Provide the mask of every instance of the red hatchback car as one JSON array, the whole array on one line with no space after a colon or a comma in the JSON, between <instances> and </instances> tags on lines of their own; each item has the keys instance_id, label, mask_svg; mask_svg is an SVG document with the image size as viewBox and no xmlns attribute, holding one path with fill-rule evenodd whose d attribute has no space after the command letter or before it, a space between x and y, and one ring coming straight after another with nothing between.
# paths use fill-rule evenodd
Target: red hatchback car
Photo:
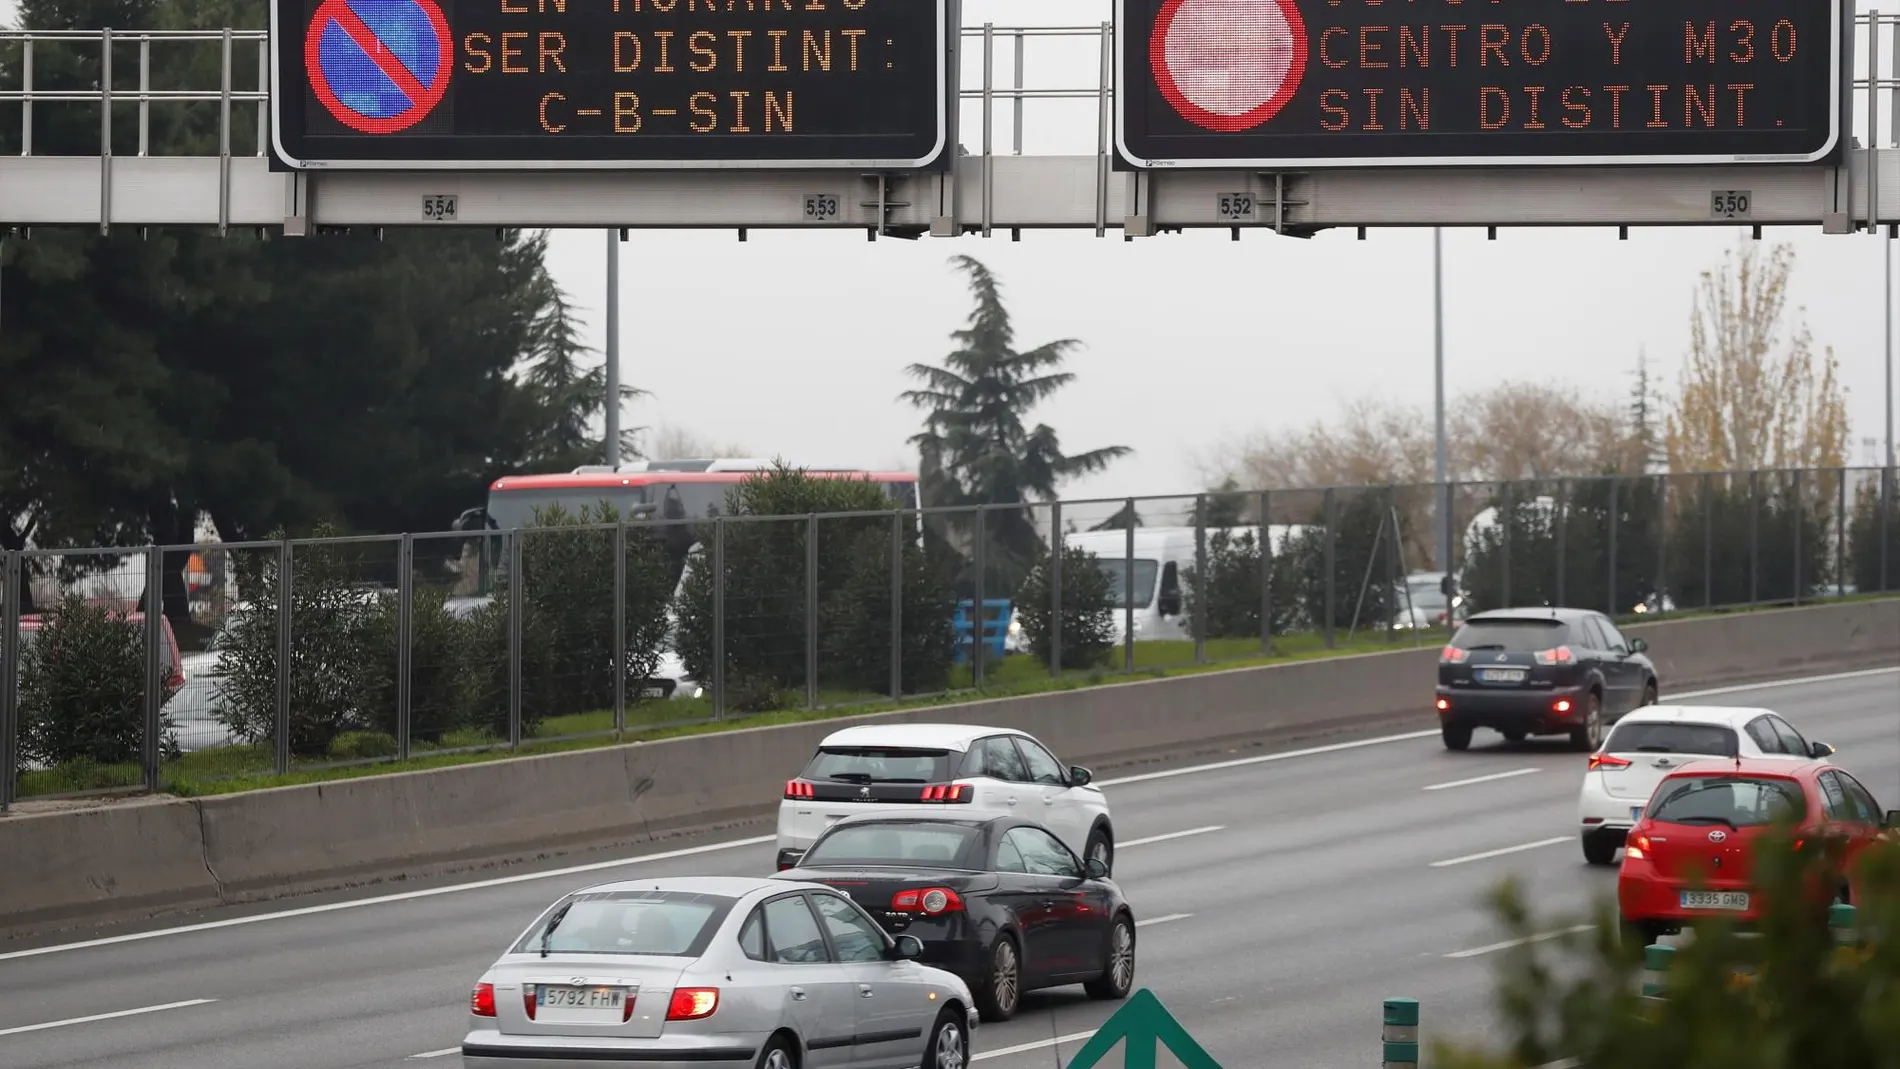
<instances>
[{"instance_id":1,"label":"red hatchback car","mask_svg":"<svg viewBox=\"0 0 1900 1069\"><path fill-rule=\"evenodd\" d=\"M1623 921L1650 942L1702 919L1720 916L1745 923L1759 918L1762 906L1751 883L1752 846L1783 815L1792 816L1801 832L1837 834L1844 842L1838 888L1852 897L1848 868L1860 852L1900 823L1900 813L1883 813L1870 792L1850 774L1833 764L1740 758L1695 761L1678 768L1661 781L1629 837L1618 880L1618 900Z\"/></svg>"}]
</instances>

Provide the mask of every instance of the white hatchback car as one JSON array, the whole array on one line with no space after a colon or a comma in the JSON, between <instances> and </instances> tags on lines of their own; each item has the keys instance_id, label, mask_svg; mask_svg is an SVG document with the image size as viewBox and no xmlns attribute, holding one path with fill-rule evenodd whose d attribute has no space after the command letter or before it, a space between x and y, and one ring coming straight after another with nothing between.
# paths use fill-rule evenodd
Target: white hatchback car
<instances>
[{"instance_id":1,"label":"white hatchback car","mask_svg":"<svg viewBox=\"0 0 1900 1069\"><path fill-rule=\"evenodd\" d=\"M1115 839L1109 805L1087 768L1064 765L1034 737L1014 729L967 725L890 723L847 728L826 737L799 776L787 782L777 822L777 867L791 869L829 824L848 816L870 813L947 814L976 818L1009 815L1036 821L1050 830L1081 858L1097 858L1112 872Z\"/></svg>"},{"instance_id":2,"label":"white hatchback car","mask_svg":"<svg viewBox=\"0 0 1900 1069\"><path fill-rule=\"evenodd\" d=\"M1590 755L1579 799L1580 843L1588 864L1609 866L1658 785L1672 770L1686 763L1711 757L1777 758L1798 762L1825 760L1836 751L1826 743L1810 741L1778 714L1764 708L1654 705L1633 710L1617 721L1599 749Z\"/></svg>"}]
</instances>

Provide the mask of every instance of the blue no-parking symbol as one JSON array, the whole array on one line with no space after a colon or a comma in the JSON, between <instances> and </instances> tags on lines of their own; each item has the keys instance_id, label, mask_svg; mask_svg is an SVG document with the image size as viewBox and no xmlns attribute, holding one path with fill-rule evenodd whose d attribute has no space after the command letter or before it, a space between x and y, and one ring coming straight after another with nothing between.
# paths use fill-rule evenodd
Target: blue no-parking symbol
<instances>
[{"instance_id":1,"label":"blue no-parking symbol","mask_svg":"<svg viewBox=\"0 0 1900 1069\"><path fill-rule=\"evenodd\" d=\"M435 0L322 0L308 28L305 46L307 78L320 103L343 125L365 134L390 134L406 129L430 114L444 96L453 68L453 39L444 13Z\"/></svg>"}]
</instances>

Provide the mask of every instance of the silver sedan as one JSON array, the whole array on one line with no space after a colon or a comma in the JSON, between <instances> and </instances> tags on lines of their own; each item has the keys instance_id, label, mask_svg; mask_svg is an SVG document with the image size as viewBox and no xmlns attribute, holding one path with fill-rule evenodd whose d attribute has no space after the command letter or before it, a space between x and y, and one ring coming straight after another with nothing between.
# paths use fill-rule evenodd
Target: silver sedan
<instances>
[{"instance_id":1,"label":"silver sedan","mask_svg":"<svg viewBox=\"0 0 1900 1069\"><path fill-rule=\"evenodd\" d=\"M647 1069L909 1069L967 1069L977 1014L971 992L957 976L913 960L923 949L913 936L892 937L850 898L827 885L742 877L691 877L618 882L586 888L556 901L482 976L470 996L471 1025L461 1047L464 1067L511 1069L637 1062Z\"/></svg>"}]
</instances>

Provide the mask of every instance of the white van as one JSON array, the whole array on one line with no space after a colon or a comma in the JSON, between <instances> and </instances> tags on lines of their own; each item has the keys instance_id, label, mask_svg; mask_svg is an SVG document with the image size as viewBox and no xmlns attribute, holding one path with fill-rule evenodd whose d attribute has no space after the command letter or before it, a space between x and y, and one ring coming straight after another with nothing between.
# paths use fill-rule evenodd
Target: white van
<instances>
[{"instance_id":1,"label":"white van","mask_svg":"<svg viewBox=\"0 0 1900 1069\"><path fill-rule=\"evenodd\" d=\"M1175 527L1137 527L1134 532L1132 560L1133 588L1133 628L1135 641L1191 640L1193 635L1185 604L1186 581L1197 560L1195 526ZM1069 546L1095 554L1100 569L1110 578L1110 602L1114 607L1116 643L1123 642L1127 616L1125 602L1131 563L1126 529L1070 533L1064 540ZM1273 554L1283 555L1290 539L1305 528L1301 525L1276 525L1269 528ZM1027 643L1013 609L1006 648L1011 652L1027 652ZM1258 525L1224 528L1231 541L1250 534L1257 544L1262 534ZM1210 549L1215 535L1222 529L1206 528Z\"/></svg>"}]
</instances>

